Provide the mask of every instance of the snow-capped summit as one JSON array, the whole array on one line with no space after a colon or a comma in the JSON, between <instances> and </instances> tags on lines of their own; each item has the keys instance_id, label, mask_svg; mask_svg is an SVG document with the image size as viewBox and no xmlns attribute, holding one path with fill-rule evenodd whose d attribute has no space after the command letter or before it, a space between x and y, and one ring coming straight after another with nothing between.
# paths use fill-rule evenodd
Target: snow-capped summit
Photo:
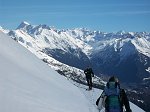
<instances>
[{"instance_id":1,"label":"snow-capped summit","mask_svg":"<svg viewBox=\"0 0 150 112\"><path fill-rule=\"evenodd\" d=\"M6 29L4 29L1 25L0 27L0 31L5 32L3 33L8 33L10 31Z\"/></svg>"},{"instance_id":2,"label":"snow-capped summit","mask_svg":"<svg viewBox=\"0 0 150 112\"><path fill-rule=\"evenodd\" d=\"M21 23L17 28L18 29L24 28L25 27L31 24L27 23L29 22L24 21L22 22Z\"/></svg>"},{"instance_id":3,"label":"snow-capped summit","mask_svg":"<svg viewBox=\"0 0 150 112\"><path fill-rule=\"evenodd\" d=\"M122 35L126 33L124 30L121 30L116 33L118 35Z\"/></svg>"},{"instance_id":4,"label":"snow-capped summit","mask_svg":"<svg viewBox=\"0 0 150 112\"><path fill-rule=\"evenodd\" d=\"M39 28L51 30L51 28L45 24L42 24L37 27L38 28Z\"/></svg>"},{"instance_id":5,"label":"snow-capped summit","mask_svg":"<svg viewBox=\"0 0 150 112\"><path fill-rule=\"evenodd\" d=\"M24 21L25 22L23 22L15 29L18 30L22 30L24 32L30 33L28 32L35 26L33 26L28 23Z\"/></svg>"}]
</instances>

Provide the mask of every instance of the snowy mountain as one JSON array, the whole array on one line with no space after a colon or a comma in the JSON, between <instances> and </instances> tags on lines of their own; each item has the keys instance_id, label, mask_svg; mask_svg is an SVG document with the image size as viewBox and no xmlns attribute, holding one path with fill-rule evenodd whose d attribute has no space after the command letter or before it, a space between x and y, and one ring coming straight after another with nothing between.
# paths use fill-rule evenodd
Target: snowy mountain
<instances>
[{"instance_id":1,"label":"snowy mountain","mask_svg":"<svg viewBox=\"0 0 150 112\"><path fill-rule=\"evenodd\" d=\"M0 31L0 60L1 64L0 66L1 72L0 77L0 111L3 112L55 112L53 111L62 112L98 112L98 111L95 105L95 102L98 97L101 93L102 91L97 89L93 89L93 91L85 91L84 86L75 82L67 80L66 78L60 75L40 60L37 57L27 50ZM134 105L135 104L130 103L132 108L133 112L144 112L143 110Z\"/></svg>"},{"instance_id":2,"label":"snowy mountain","mask_svg":"<svg viewBox=\"0 0 150 112\"><path fill-rule=\"evenodd\" d=\"M122 81L127 82L140 82L142 81L144 77L149 77L150 75L147 71L150 65L150 42L148 41L144 38L132 37L134 38L115 38L108 40L100 41L98 44L100 45L92 52L91 57L91 61L94 67L97 71L97 73L112 74L116 74Z\"/></svg>"},{"instance_id":3,"label":"snowy mountain","mask_svg":"<svg viewBox=\"0 0 150 112\"><path fill-rule=\"evenodd\" d=\"M150 33L142 32L130 32L120 31L116 33L109 33L98 31L91 31L85 28L80 28L63 30L59 30L53 27L45 25L31 25L26 22L22 22L17 28L16 30L9 31L7 34L16 40L21 44L29 49L34 49L34 53L38 51L44 53L58 61L67 65L81 69L85 69L89 65L91 65L96 75L99 76L102 74L112 75L112 74L116 75L124 82L143 82L143 79L150 77L149 66L150 68Z\"/></svg>"},{"instance_id":4,"label":"snowy mountain","mask_svg":"<svg viewBox=\"0 0 150 112\"><path fill-rule=\"evenodd\" d=\"M84 69L86 64L87 66L90 62L87 56L82 50L80 47L84 48L86 45L87 49L89 46L81 41L81 40L74 38L69 35L64 31L55 30L55 29L50 27L46 25L42 25L34 26L27 24L29 23L24 22L20 24L16 31L12 31L16 33L16 38L18 38L20 40L24 40L24 41L29 43L31 46L35 47L39 47L42 51L51 56L57 60L71 66L73 66ZM27 36L31 38L32 38L32 42L23 38ZM8 35L13 36L11 33ZM86 48L85 51L86 53ZM83 63L78 63L81 62ZM64 57L66 58L63 58Z\"/></svg>"},{"instance_id":5,"label":"snowy mountain","mask_svg":"<svg viewBox=\"0 0 150 112\"><path fill-rule=\"evenodd\" d=\"M55 57L56 53L54 56L50 56L52 55L46 52L49 52L44 49L48 49L50 50L50 48L51 48L56 51L55 47L60 47L61 50L61 47L64 51L63 46L63 45L66 46L63 43L61 44L62 39L58 40L53 39L50 41L53 43L49 44L49 42L46 46L45 40L42 39L42 35L41 37L37 37L33 38L33 37L22 31L26 29L29 24L25 22L24 22L20 24L18 28L20 28L23 30L10 31L9 30L8 35L12 37L14 40L18 42L29 50L39 58L49 65L52 69L53 68L61 74L65 76L69 79L71 79L81 83L86 84L85 76L83 72L83 70L70 66L61 62L58 61L60 60L56 60L57 58ZM100 85L100 84L104 86L105 83L98 77L96 75L94 78L94 85L96 86ZM78 56L79 59L76 61L83 61L82 58ZM59 42L61 45L56 46L58 42L54 42L56 41L60 41ZM73 62L75 61L75 58L70 57ZM60 57L60 54L59 56L60 58L65 57L67 56L64 56ZM64 52L68 52L66 53L70 52L68 50ZM73 54L69 53L71 54L69 55L75 55ZM52 45L49 48L48 46ZM65 59L65 60L69 60L70 61L69 59ZM45 25L41 25L39 26L43 26ZM50 36L49 39L51 39ZM21 28L23 27L24 29ZM39 39L34 39L37 38ZM36 27L35 25L34 27ZM54 48L52 48L53 46ZM78 53L76 54L78 55ZM80 65L82 65L81 63Z\"/></svg>"}]
</instances>

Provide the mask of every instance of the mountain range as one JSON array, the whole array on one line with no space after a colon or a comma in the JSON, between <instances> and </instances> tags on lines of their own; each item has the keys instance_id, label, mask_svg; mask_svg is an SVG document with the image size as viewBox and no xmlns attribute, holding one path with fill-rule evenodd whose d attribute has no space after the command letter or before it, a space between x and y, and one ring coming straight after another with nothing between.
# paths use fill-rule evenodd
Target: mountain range
<instances>
[{"instance_id":1,"label":"mountain range","mask_svg":"<svg viewBox=\"0 0 150 112\"><path fill-rule=\"evenodd\" d=\"M148 96L149 92L150 84L149 86L150 80L150 33L146 32L129 32L121 31L114 33L110 33L99 31L92 31L85 28L80 28L60 30L46 25L32 25L26 22L22 22L15 30L7 30L0 27L0 30L19 43L29 50L52 68L53 68L59 73L65 76L69 80L71 79L82 84L86 84L86 82L83 70L88 66L90 66L93 68L95 76L93 79L94 86L102 89L106 82L104 82L101 78L105 79L105 77L114 75L118 77L122 83L126 83L132 86L132 90L129 89L128 91L130 95L130 100L137 104L142 108L144 107L145 110L149 110L147 97L141 98L141 96Z\"/></svg>"},{"instance_id":2,"label":"mountain range","mask_svg":"<svg viewBox=\"0 0 150 112\"><path fill-rule=\"evenodd\" d=\"M45 25L32 25L26 22L22 22L15 30L5 30L1 28L0 29L7 34L24 46L30 49L34 49L35 52L38 51L43 53L55 59L60 62L70 66L78 68L84 70L87 66L91 66L93 68L94 72L97 76L101 76L101 74L110 75L114 75L118 77L122 82L133 83L137 83L145 81L145 79L149 79L150 75L150 33L144 32L130 32L120 31L116 33L110 33L99 31L92 31L85 28L80 28L61 30Z\"/></svg>"},{"instance_id":3,"label":"mountain range","mask_svg":"<svg viewBox=\"0 0 150 112\"><path fill-rule=\"evenodd\" d=\"M0 112L102 112L105 110L99 111L96 107L95 103L97 99L102 92L102 90L94 88L91 92L86 90L87 86L83 85L67 79L66 77L60 75L53 69L48 66L41 60L40 60L34 55L25 48L0 31L0 63L1 61L0 68L0 105ZM143 112L145 111L130 102L132 112Z\"/></svg>"}]
</instances>

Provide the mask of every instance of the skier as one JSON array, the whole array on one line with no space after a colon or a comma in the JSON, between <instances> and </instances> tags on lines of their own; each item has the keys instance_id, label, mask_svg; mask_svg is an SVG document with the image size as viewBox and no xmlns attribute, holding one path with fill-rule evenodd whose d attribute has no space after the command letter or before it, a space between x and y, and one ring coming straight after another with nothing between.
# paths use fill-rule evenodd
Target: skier
<instances>
[{"instance_id":1,"label":"skier","mask_svg":"<svg viewBox=\"0 0 150 112\"><path fill-rule=\"evenodd\" d=\"M86 74L86 78L89 88L90 91L92 88L92 84L93 86L92 81L92 77L94 77L94 74L92 68L90 68L89 66L84 70L85 76Z\"/></svg>"},{"instance_id":2,"label":"skier","mask_svg":"<svg viewBox=\"0 0 150 112\"><path fill-rule=\"evenodd\" d=\"M103 92L99 98L97 99L96 104L97 105L99 110L103 109L102 108L103 105L105 108L105 112L123 112L123 106L125 106L126 112L132 112L132 110L130 108L129 101L125 92L124 89L121 89L120 86L118 78L117 78L113 76L114 77L111 77L106 85L106 87L105 87Z\"/></svg>"}]
</instances>

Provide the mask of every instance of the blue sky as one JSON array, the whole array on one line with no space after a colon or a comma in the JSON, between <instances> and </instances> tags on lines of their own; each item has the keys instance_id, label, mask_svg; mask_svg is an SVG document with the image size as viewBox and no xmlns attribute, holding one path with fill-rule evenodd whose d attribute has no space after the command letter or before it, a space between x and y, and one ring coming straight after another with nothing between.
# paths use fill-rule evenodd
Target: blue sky
<instances>
[{"instance_id":1,"label":"blue sky","mask_svg":"<svg viewBox=\"0 0 150 112\"><path fill-rule=\"evenodd\" d=\"M54 26L58 29L77 28L82 27L87 28L91 30L98 30L108 32L116 32L121 30L130 31L145 31L150 32L150 0L0 0L0 25L4 28L11 29L15 29L22 21L26 21L31 24L35 25L42 24L46 24L50 26Z\"/></svg>"}]
</instances>

